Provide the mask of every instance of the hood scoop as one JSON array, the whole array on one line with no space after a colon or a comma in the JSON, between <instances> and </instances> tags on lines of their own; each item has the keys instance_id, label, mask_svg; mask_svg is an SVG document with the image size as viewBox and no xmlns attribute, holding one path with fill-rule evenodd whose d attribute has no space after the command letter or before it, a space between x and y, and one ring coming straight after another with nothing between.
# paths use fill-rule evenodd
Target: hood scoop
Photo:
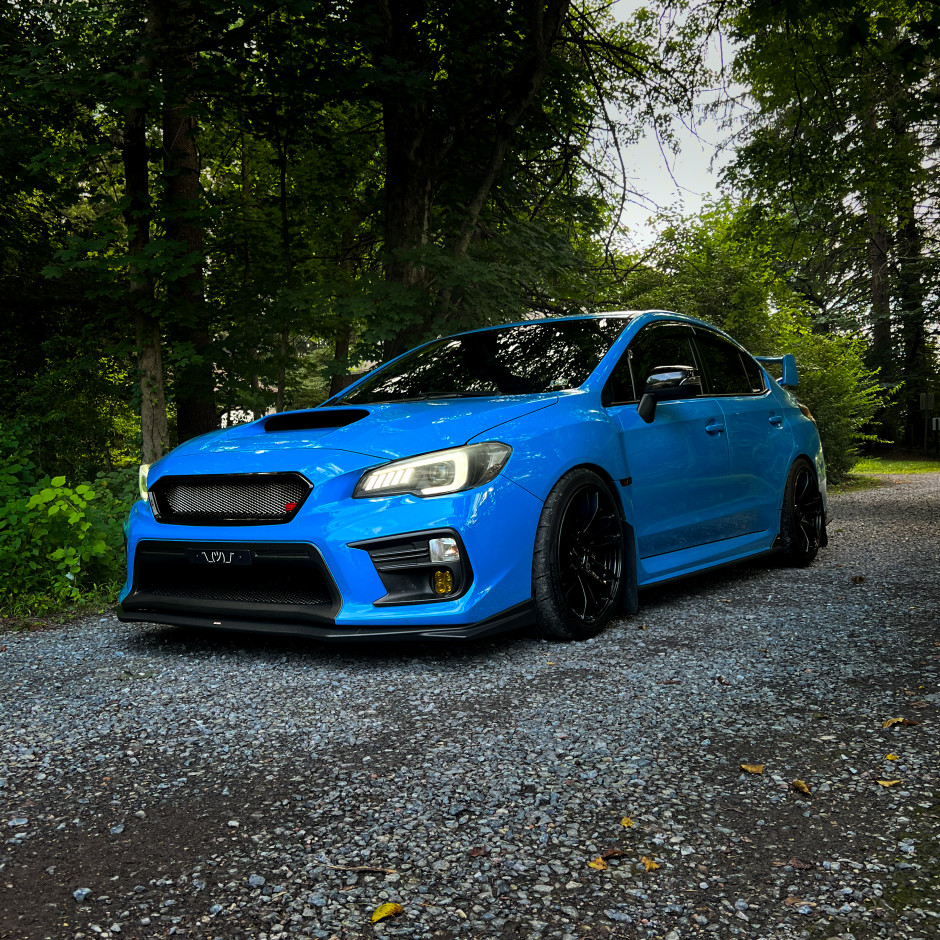
<instances>
[{"instance_id":1,"label":"hood scoop","mask_svg":"<svg viewBox=\"0 0 940 940\"><path fill-rule=\"evenodd\" d=\"M264 423L264 432L278 432L341 428L352 424L368 416L371 412L361 409L338 409L332 407L328 410L313 410L283 413L274 415L266 419Z\"/></svg>"}]
</instances>

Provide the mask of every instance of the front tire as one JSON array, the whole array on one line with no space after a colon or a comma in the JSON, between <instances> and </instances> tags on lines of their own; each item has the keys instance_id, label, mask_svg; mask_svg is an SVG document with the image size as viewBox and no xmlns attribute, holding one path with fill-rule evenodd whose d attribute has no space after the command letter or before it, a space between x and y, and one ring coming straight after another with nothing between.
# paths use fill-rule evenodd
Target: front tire
<instances>
[{"instance_id":1,"label":"front tire","mask_svg":"<svg viewBox=\"0 0 940 940\"><path fill-rule=\"evenodd\" d=\"M614 496L604 480L591 470L580 468L567 472L554 486L543 507L537 532L533 560L533 593L536 609L536 630L542 637L555 640L585 640L600 633L620 609L625 583L625 555L623 522Z\"/></svg>"},{"instance_id":2,"label":"front tire","mask_svg":"<svg viewBox=\"0 0 940 940\"><path fill-rule=\"evenodd\" d=\"M822 543L825 523L823 503L814 469L808 461L801 458L793 463L786 483L780 533L784 562L794 567L807 567L815 558Z\"/></svg>"}]
</instances>

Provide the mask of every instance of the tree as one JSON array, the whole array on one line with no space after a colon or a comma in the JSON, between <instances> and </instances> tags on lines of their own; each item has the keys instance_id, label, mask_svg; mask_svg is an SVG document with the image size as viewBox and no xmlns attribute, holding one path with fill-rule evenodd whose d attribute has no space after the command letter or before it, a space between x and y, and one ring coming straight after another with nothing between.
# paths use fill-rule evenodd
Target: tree
<instances>
[{"instance_id":1,"label":"tree","mask_svg":"<svg viewBox=\"0 0 940 940\"><path fill-rule=\"evenodd\" d=\"M865 344L859 334L814 331L811 303L791 286L786 259L790 247L787 219L755 225L753 207L725 199L692 217L672 216L648 254L611 298L616 306L673 310L698 317L724 329L756 355L795 354L800 372L799 398L810 407L818 422L829 472L835 480L851 470L861 444L874 438L867 427L885 400L877 372L866 366L863 357Z\"/></svg>"},{"instance_id":2,"label":"tree","mask_svg":"<svg viewBox=\"0 0 940 940\"><path fill-rule=\"evenodd\" d=\"M591 303L609 277L624 180L613 143L626 143L644 121L658 121L688 101L697 62L679 40L657 49L655 20L643 14L632 25L614 24L604 5L585 0L529 0L444 3L430 0L247 0L235 6L220 0L149 0L143 7L120 0L60 0L29 7L6 5L2 25L5 56L0 71L0 89L12 103L9 138L18 141L9 178L18 181L28 167L43 168L61 229L35 246L35 265L95 312L112 357L133 356L145 461L155 460L173 443L216 426L221 417L308 404L339 388L352 367L437 333L539 311L562 312ZM24 135L32 113L43 108L51 132Z\"/></svg>"},{"instance_id":3,"label":"tree","mask_svg":"<svg viewBox=\"0 0 940 940\"><path fill-rule=\"evenodd\" d=\"M858 324L867 330L870 363L881 368L883 379L893 387L903 382L906 389L906 440L912 443L919 392L935 380L937 363L930 341L930 300L939 280L934 234L937 218L937 170L929 152L940 124L935 53L940 49L940 18L935 10L912 3L895 4L888 10L863 0L841 0L824 6L809 0L796 0L780 6L759 2L734 4L726 23L741 48L735 60L734 75L749 86L756 108L738 135L736 159L728 178L775 216L788 215L806 250L811 245L835 247L843 260L843 282L852 292L862 276L868 283L868 300ZM819 250L794 258L794 272L819 267ZM823 312L830 298L819 298ZM829 319L827 311L818 321L822 325Z\"/></svg>"}]
</instances>

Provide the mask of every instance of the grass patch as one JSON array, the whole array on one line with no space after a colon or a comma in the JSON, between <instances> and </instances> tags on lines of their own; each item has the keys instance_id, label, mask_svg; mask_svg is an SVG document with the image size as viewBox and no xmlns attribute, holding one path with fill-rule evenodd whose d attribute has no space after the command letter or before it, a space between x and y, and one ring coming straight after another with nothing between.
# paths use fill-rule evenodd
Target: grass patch
<instances>
[{"instance_id":1,"label":"grass patch","mask_svg":"<svg viewBox=\"0 0 940 940\"><path fill-rule=\"evenodd\" d=\"M840 478L838 482L828 481L827 488L829 494L838 494L857 491L877 487L884 485L882 481L874 476L868 476L854 473L850 473Z\"/></svg>"},{"instance_id":2,"label":"grass patch","mask_svg":"<svg viewBox=\"0 0 940 940\"><path fill-rule=\"evenodd\" d=\"M49 608L45 606L40 613L27 610L5 608L0 602L0 633L35 632L62 627L81 619L97 614L103 614L114 609L120 584L116 583L95 587L83 594L77 601Z\"/></svg>"},{"instance_id":3,"label":"grass patch","mask_svg":"<svg viewBox=\"0 0 940 940\"><path fill-rule=\"evenodd\" d=\"M908 474L917 473L940 472L940 459L917 458L881 457L866 457L857 462L852 469L852 474Z\"/></svg>"}]
</instances>

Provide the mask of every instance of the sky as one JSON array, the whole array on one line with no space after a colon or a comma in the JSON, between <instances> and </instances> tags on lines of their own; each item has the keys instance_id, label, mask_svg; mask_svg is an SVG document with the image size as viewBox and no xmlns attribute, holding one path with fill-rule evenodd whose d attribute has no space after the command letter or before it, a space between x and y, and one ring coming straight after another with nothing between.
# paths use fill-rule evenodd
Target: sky
<instances>
[{"instance_id":1,"label":"sky","mask_svg":"<svg viewBox=\"0 0 940 940\"><path fill-rule=\"evenodd\" d=\"M701 112L693 116L694 129L677 119L673 127L680 144L678 154L662 146L654 134L649 133L638 143L624 149L623 158L634 189L646 198L632 200L626 207L623 221L630 231L630 239L638 247L646 247L654 238L653 217L660 208L678 209L684 214L696 213L710 197L718 195L717 174L728 158L725 153L715 154L724 133L714 120ZM641 0L615 0L611 10L618 19L627 20L638 7L645 5ZM716 45L710 52L710 64L716 67L720 64L722 51ZM704 106L708 97L706 93L699 105Z\"/></svg>"}]
</instances>

